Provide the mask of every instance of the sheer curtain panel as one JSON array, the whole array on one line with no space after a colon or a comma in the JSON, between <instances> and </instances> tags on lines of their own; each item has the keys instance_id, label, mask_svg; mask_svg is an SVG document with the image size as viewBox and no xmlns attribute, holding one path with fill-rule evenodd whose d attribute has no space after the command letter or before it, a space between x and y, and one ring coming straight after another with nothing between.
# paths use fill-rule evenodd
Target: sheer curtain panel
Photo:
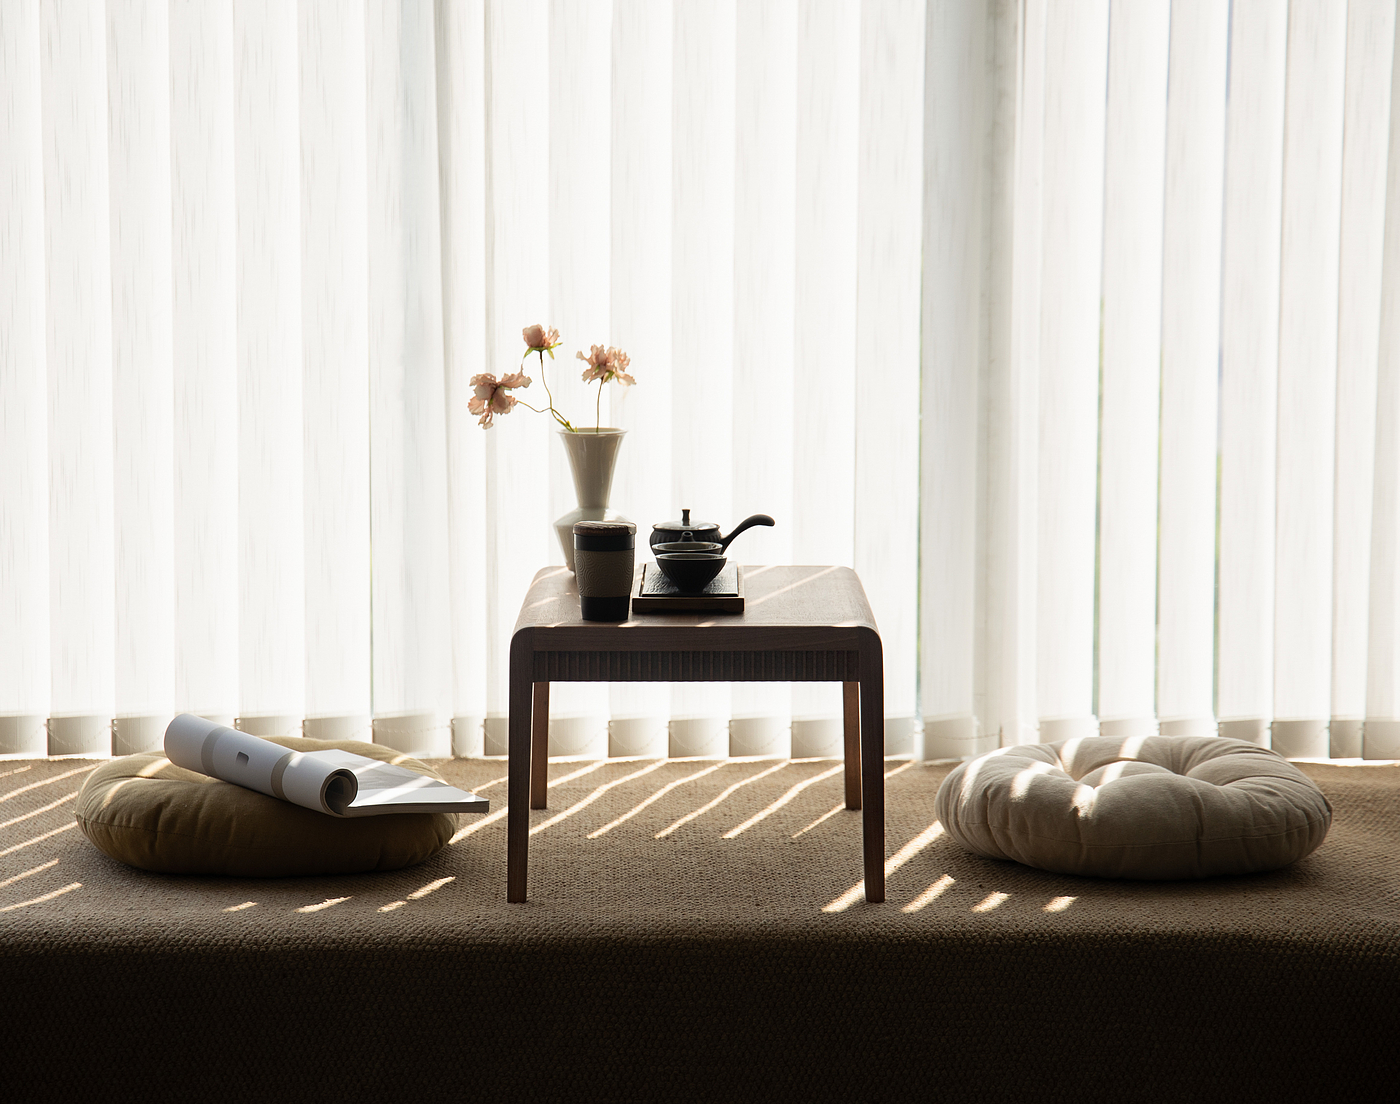
<instances>
[{"instance_id":1,"label":"sheer curtain panel","mask_svg":"<svg viewBox=\"0 0 1400 1104\"><path fill-rule=\"evenodd\" d=\"M189 710L258 733L367 738L419 756L504 754L508 642L525 589L538 568L563 564L550 522L575 504L554 423L519 407L484 431L468 411L473 375L517 370L526 324L557 326L565 344L543 366L557 405L584 423L595 407L574 352L598 343L627 349L638 385L603 393L599 421L626 429L612 504L647 532L685 507L726 527L756 511L778 519L735 545L743 563L849 564L860 573L885 639L888 752L929 760L1070 735L1223 732L1302 756L1400 756L1400 158L1393 0L108 0L8 0L0 6L0 754L116 754L157 746L172 713ZM553 755L823 756L841 753L840 691L832 685L567 684L553 693Z\"/></svg>"}]
</instances>

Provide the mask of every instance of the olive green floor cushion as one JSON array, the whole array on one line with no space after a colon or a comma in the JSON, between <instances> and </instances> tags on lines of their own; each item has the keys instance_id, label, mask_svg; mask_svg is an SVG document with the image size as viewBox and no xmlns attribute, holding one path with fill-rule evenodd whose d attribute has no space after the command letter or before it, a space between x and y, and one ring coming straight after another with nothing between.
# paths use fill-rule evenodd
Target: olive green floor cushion
<instances>
[{"instance_id":1,"label":"olive green floor cushion","mask_svg":"<svg viewBox=\"0 0 1400 1104\"><path fill-rule=\"evenodd\" d=\"M1277 869L1308 855L1322 843L1331 824L1332 808L1315 782L1277 753L1242 741L1220 737L1156 736L1148 737L1093 737L1000 749L957 767L943 781L935 801L938 818L952 838L973 853L1058 873L1147 880L1181 879L1243 874Z\"/></svg>"},{"instance_id":2,"label":"olive green floor cushion","mask_svg":"<svg viewBox=\"0 0 1400 1104\"><path fill-rule=\"evenodd\" d=\"M458 826L454 813L408 813L352 818L334 817L175 766L161 753L131 755L102 765L89 775L78 796L75 811L79 827L100 850L123 863L152 872L267 877L388 871L422 862L446 845ZM434 778L442 777L426 765L385 747L354 741L326 741L289 737L269 739L280 745L301 752L337 749L396 764Z\"/></svg>"}]
</instances>

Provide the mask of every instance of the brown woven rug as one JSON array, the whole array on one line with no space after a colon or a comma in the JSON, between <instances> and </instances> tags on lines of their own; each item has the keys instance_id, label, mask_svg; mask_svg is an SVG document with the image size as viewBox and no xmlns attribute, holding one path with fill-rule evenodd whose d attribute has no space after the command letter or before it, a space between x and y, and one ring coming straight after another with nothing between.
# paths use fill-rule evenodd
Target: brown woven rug
<instances>
[{"instance_id":1,"label":"brown woven rug","mask_svg":"<svg viewBox=\"0 0 1400 1104\"><path fill-rule=\"evenodd\" d=\"M466 818L453 845L422 866L392 874L270 881L158 876L123 867L96 851L72 824L72 801L90 762L0 762L0 1031L15 1099L145 1098L258 1099L791 1099L838 1098L1161 1100L1361 1098L1400 1078L1400 767L1304 765L1335 806L1334 826L1323 848L1284 872L1192 883L1122 883L1054 875L968 856L939 832L932 803L947 768L887 763L888 902L870 907L860 893L860 815L840 809L842 781L836 761L616 761L550 764L550 809L532 813L529 903L505 903L504 762L438 763L449 779L492 798L492 816Z\"/></svg>"}]
</instances>

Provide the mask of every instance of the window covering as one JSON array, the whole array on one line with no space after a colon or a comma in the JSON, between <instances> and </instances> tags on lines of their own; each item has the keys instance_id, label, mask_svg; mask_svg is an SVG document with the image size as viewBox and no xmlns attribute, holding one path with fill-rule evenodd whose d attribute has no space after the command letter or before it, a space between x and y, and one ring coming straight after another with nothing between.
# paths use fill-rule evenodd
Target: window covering
<instances>
[{"instance_id":1,"label":"window covering","mask_svg":"<svg viewBox=\"0 0 1400 1104\"><path fill-rule=\"evenodd\" d=\"M157 745L169 715L185 709L264 733L359 736L422 755L504 753L507 642L529 578L561 558L549 522L574 505L567 465L549 420L518 408L484 432L467 410L472 375L518 368L525 324L558 326L565 343L544 366L558 406L582 422L595 404L572 353L599 342L628 350L638 386L604 391L600 420L627 429L612 502L642 530L686 507L727 527L753 511L778 519L735 546L744 562L846 563L860 572L885 638L888 751L931 759L1086 733L1214 732L1247 737L1296 756L1400 757L1400 219L1395 0L438 0L9 0L0 14L0 754L116 754ZM571 685L555 688L550 750L574 755L839 755L841 698L833 685Z\"/></svg>"}]
</instances>

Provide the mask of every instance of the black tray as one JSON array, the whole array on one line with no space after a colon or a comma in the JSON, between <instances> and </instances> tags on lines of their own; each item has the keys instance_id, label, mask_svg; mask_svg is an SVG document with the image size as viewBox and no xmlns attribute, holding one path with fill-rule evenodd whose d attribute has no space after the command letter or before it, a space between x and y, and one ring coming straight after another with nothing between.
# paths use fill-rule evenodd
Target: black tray
<instances>
[{"instance_id":1,"label":"black tray","mask_svg":"<svg viewBox=\"0 0 1400 1104\"><path fill-rule=\"evenodd\" d=\"M686 593L679 591L672 582L663 575L654 563L644 563L634 582L631 598L631 611L645 613L690 612L711 612L742 613L744 609L743 571L739 564L727 564L713 580L700 592Z\"/></svg>"}]
</instances>

